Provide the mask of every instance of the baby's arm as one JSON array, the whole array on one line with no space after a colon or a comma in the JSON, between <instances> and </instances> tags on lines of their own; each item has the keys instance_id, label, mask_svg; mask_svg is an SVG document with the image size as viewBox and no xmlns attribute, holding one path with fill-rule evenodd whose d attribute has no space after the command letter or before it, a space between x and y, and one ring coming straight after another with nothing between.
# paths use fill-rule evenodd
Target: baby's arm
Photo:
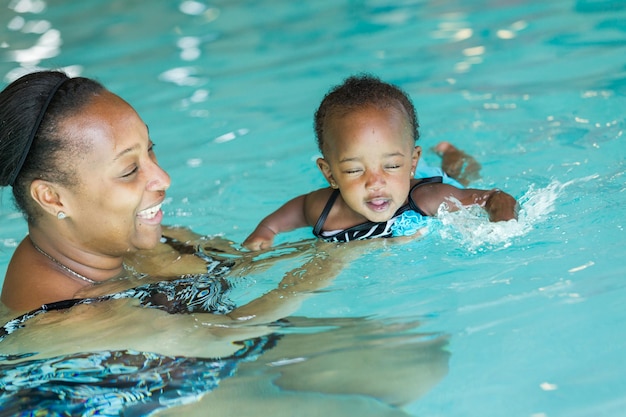
<instances>
[{"instance_id":1,"label":"baby's arm","mask_svg":"<svg viewBox=\"0 0 626 417\"><path fill-rule=\"evenodd\" d=\"M414 190L412 195L414 200L421 209L427 214L432 216L436 215L439 207L443 203L447 203L451 211L458 209L455 204L451 203L451 198L458 200L464 206L478 205L484 208L488 214L490 221L494 222L501 221L507 221L513 219L517 219L518 205L514 197L498 189L489 190L473 189L460 189L450 185L439 183L435 183L418 187Z\"/></svg>"},{"instance_id":2,"label":"baby's arm","mask_svg":"<svg viewBox=\"0 0 626 417\"><path fill-rule=\"evenodd\" d=\"M263 219L256 228L245 240L242 245L249 250L259 250L268 248L272 246L274 238L278 233L290 231L308 225L305 215L305 201L306 195L301 195L289 201L272 213Z\"/></svg>"}]
</instances>

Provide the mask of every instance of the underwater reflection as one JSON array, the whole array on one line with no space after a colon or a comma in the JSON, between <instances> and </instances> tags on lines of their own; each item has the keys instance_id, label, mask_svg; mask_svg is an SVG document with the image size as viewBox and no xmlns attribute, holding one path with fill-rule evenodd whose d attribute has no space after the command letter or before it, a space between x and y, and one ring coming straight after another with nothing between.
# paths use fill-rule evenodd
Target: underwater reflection
<instances>
[{"instance_id":1,"label":"underwater reflection","mask_svg":"<svg viewBox=\"0 0 626 417\"><path fill-rule=\"evenodd\" d=\"M75 415L206 415L207 409L225 416L247 415L268 416L292 415L296 406L300 416L317 415L340 416L351 415L406 416L400 408L425 394L447 374L448 365L447 336L417 332L420 322L413 320L380 320L364 318L324 318L290 317L265 325L219 325L206 321L202 314L169 314L163 311L136 307L136 300L122 299L87 305L78 305L66 311L52 311L28 320L21 329L5 337L0 346L4 358L0 363L0 416L42 412Z\"/></svg>"}]
</instances>

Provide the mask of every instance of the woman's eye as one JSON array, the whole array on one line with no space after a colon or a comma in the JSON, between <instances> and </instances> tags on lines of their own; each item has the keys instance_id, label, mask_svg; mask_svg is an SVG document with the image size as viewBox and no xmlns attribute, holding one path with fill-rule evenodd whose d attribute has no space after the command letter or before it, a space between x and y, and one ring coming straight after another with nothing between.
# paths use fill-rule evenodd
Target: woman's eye
<instances>
[{"instance_id":1,"label":"woman's eye","mask_svg":"<svg viewBox=\"0 0 626 417\"><path fill-rule=\"evenodd\" d=\"M138 171L138 167L136 165L132 170L122 175L123 178L125 178L129 177L133 175Z\"/></svg>"},{"instance_id":2,"label":"woman's eye","mask_svg":"<svg viewBox=\"0 0 626 417\"><path fill-rule=\"evenodd\" d=\"M157 158L156 156L155 149L154 149L156 145L154 143L150 142L150 144L148 148L148 154L150 159L154 162L156 162Z\"/></svg>"}]
</instances>

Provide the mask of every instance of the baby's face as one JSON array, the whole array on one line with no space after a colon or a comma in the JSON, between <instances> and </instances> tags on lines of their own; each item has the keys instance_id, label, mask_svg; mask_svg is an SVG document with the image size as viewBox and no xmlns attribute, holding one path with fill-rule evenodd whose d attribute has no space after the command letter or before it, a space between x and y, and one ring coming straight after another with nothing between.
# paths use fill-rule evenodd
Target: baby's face
<instances>
[{"instance_id":1,"label":"baby's face","mask_svg":"<svg viewBox=\"0 0 626 417\"><path fill-rule=\"evenodd\" d=\"M370 105L361 109L343 115L327 117L324 128L324 144L325 163L320 163L320 168L330 183L336 183L346 204L353 210L371 221L379 222L389 220L400 206L406 203L411 183L420 153L419 147L415 147L407 114L400 108L390 107L382 109Z\"/></svg>"}]
</instances>

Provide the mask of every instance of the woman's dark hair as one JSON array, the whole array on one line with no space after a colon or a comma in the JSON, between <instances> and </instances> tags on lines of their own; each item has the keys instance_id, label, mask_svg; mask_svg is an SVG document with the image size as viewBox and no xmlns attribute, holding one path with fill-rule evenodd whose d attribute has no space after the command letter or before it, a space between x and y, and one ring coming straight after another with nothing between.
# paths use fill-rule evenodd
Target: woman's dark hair
<instances>
[{"instance_id":1,"label":"woman's dark hair","mask_svg":"<svg viewBox=\"0 0 626 417\"><path fill-rule=\"evenodd\" d=\"M384 82L372 75L363 74L348 77L343 83L332 88L326 95L315 113L314 122L314 127L319 149L323 154L324 137L324 123L327 116L334 112L340 112L344 113L370 105L381 108L402 106L407 115L414 141L419 139L419 126L415 109L407 94L397 86Z\"/></svg>"},{"instance_id":2,"label":"woman's dark hair","mask_svg":"<svg viewBox=\"0 0 626 417\"><path fill-rule=\"evenodd\" d=\"M104 87L96 81L84 77L69 78L65 73L58 71L41 71L25 75L12 82L0 94L0 186L12 186L15 203L30 223L35 220L38 212L30 196L29 187L34 179L43 179L66 186L71 186L77 183L71 164L67 163L68 157L77 152L79 146L61 135L60 124L65 117L77 113L97 94L103 91Z\"/></svg>"}]
</instances>

